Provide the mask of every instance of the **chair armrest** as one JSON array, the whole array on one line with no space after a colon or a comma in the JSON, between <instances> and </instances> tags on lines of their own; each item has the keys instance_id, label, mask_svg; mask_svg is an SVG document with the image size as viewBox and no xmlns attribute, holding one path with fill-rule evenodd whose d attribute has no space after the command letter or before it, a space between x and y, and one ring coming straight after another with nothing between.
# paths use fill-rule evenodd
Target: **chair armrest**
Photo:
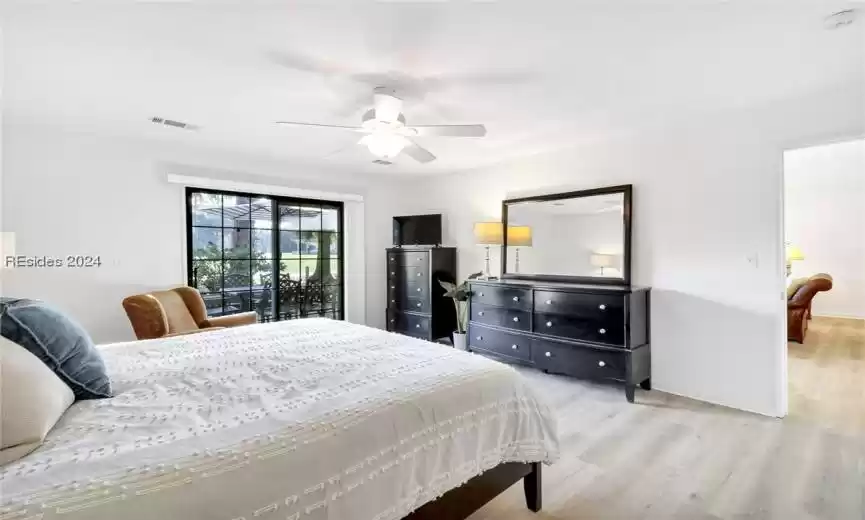
<instances>
[{"instance_id":1,"label":"chair armrest","mask_svg":"<svg viewBox=\"0 0 865 520\"><path fill-rule=\"evenodd\" d=\"M162 337L174 337L195 334L202 332L216 330L224 328L225 327L210 327L206 328L202 328L200 329L187 331L168 334Z\"/></svg>"},{"instance_id":2,"label":"chair armrest","mask_svg":"<svg viewBox=\"0 0 865 520\"><path fill-rule=\"evenodd\" d=\"M255 324L257 321L257 314L254 312L241 313L205 319L199 326L203 328L224 327L230 327L251 324Z\"/></svg>"}]
</instances>

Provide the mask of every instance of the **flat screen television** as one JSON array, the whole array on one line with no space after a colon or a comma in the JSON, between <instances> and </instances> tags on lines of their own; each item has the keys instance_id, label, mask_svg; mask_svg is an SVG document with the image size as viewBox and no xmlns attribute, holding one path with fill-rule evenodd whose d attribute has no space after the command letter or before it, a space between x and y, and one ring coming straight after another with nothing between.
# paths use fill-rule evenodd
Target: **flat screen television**
<instances>
[{"instance_id":1,"label":"flat screen television","mask_svg":"<svg viewBox=\"0 0 865 520\"><path fill-rule=\"evenodd\" d=\"M419 245L429 245L433 246L440 245L442 241L442 218L441 214L398 216L393 218L393 244L396 246Z\"/></svg>"}]
</instances>

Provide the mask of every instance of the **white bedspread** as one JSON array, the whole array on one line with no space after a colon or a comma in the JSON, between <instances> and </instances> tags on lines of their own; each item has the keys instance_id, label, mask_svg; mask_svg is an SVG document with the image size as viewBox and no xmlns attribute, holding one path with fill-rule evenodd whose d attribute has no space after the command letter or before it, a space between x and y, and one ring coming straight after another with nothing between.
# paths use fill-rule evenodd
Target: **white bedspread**
<instances>
[{"instance_id":1,"label":"white bedspread","mask_svg":"<svg viewBox=\"0 0 865 520\"><path fill-rule=\"evenodd\" d=\"M357 325L322 319L308 319L214 331L174 338L109 345L103 351L117 397L76 403L64 416L38 451L0 469L0 520L48 519L79 520L204 519L395 520L487 469L507 461L554 461L558 451L554 421L545 405L539 403L520 375L508 366L443 346Z\"/></svg>"}]
</instances>

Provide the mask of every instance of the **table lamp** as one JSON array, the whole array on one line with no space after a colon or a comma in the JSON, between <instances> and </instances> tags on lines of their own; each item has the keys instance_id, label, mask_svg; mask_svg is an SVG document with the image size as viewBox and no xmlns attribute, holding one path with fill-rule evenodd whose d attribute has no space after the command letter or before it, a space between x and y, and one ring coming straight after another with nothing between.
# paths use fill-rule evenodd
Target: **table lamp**
<instances>
[{"instance_id":1,"label":"table lamp","mask_svg":"<svg viewBox=\"0 0 865 520\"><path fill-rule=\"evenodd\" d=\"M786 259L786 273L789 277L792 273L792 261L800 261L805 259L804 255L800 248L787 242L785 249Z\"/></svg>"},{"instance_id":2,"label":"table lamp","mask_svg":"<svg viewBox=\"0 0 865 520\"><path fill-rule=\"evenodd\" d=\"M609 268L615 266L615 255L599 253L593 253L590 257L590 262L593 267L600 268L600 272L601 276L604 276L604 268Z\"/></svg>"},{"instance_id":3,"label":"table lamp","mask_svg":"<svg viewBox=\"0 0 865 520\"><path fill-rule=\"evenodd\" d=\"M502 222L479 222L474 224L474 233L476 244L485 246L486 251L485 260L485 266L482 279L490 279L490 245L502 245L503 239Z\"/></svg>"},{"instance_id":4,"label":"table lamp","mask_svg":"<svg viewBox=\"0 0 865 520\"><path fill-rule=\"evenodd\" d=\"M532 247L532 231L530 226L508 226L507 245L515 247L515 273L519 273L519 247Z\"/></svg>"}]
</instances>

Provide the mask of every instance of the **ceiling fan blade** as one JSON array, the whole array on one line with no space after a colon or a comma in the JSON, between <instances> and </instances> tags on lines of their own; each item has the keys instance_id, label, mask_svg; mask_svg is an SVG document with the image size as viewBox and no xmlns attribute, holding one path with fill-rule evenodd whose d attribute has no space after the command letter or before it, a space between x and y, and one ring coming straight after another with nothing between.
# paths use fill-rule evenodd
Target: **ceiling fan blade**
<instances>
[{"instance_id":1,"label":"ceiling fan blade","mask_svg":"<svg viewBox=\"0 0 865 520\"><path fill-rule=\"evenodd\" d=\"M294 126L306 126L338 129L351 131L361 133L369 133L369 130L362 127L349 126L337 125L332 125L312 123L299 122L285 121L277 121L276 124Z\"/></svg>"},{"instance_id":2,"label":"ceiling fan blade","mask_svg":"<svg viewBox=\"0 0 865 520\"><path fill-rule=\"evenodd\" d=\"M402 151L403 152L410 157L421 163L429 163L437 158L430 152L416 143L409 140L409 144L404 147Z\"/></svg>"},{"instance_id":3,"label":"ceiling fan blade","mask_svg":"<svg viewBox=\"0 0 865 520\"><path fill-rule=\"evenodd\" d=\"M412 135L426 137L426 136L457 137L482 137L486 135L486 129L484 125L480 124L474 125L427 125L406 127L407 132Z\"/></svg>"}]
</instances>

